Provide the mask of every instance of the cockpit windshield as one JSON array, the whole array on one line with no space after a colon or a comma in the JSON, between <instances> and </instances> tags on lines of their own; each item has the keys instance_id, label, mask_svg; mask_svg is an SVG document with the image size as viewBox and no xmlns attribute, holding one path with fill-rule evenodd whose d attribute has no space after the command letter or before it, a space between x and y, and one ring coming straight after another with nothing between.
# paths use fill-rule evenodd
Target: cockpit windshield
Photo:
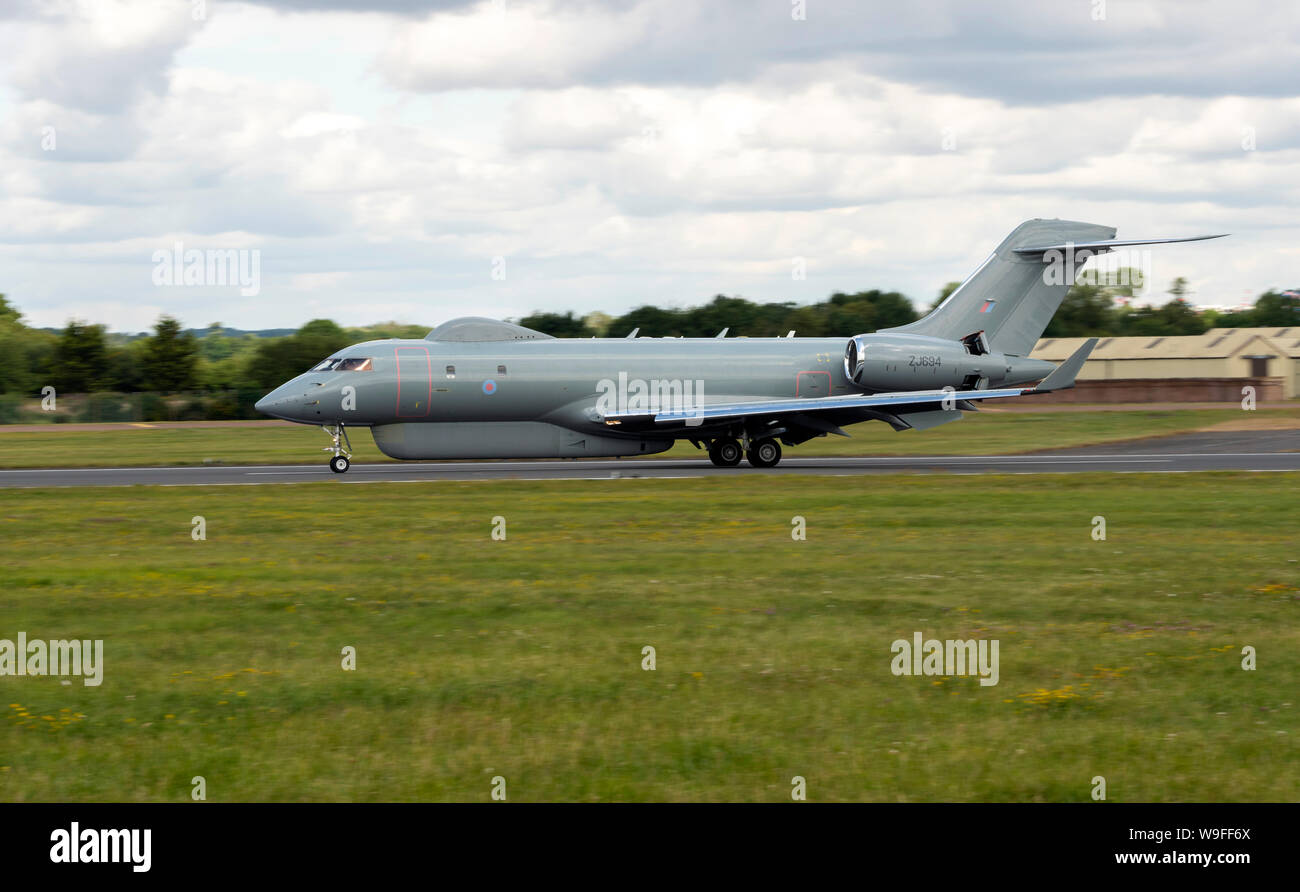
<instances>
[{"instance_id":1,"label":"cockpit windshield","mask_svg":"<svg viewBox=\"0 0 1300 892\"><path fill-rule=\"evenodd\" d=\"M371 358L351 357L346 358L334 357L323 361L308 371L314 372L327 371L370 371L373 367Z\"/></svg>"}]
</instances>

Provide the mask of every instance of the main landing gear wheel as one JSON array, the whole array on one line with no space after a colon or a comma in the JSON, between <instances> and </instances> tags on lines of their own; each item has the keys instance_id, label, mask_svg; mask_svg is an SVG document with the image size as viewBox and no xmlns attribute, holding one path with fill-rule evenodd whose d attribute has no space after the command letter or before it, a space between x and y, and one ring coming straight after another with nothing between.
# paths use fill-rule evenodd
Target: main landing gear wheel
<instances>
[{"instance_id":1,"label":"main landing gear wheel","mask_svg":"<svg viewBox=\"0 0 1300 892\"><path fill-rule=\"evenodd\" d=\"M345 456L339 455L331 458L329 462L329 466L332 471L336 473L345 473L348 469L350 465L349 459Z\"/></svg>"},{"instance_id":2,"label":"main landing gear wheel","mask_svg":"<svg viewBox=\"0 0 1300 892\"><path fill-rule=\"evenodd\" d=\"M709 448L709 457L713 464L720 467L733 467L738 465L742 458L743 451L738 441L730 438L725 438L714 441Z\"/></svg>"},{"instance_id":3,"label":"main landing gear wheel","mask_svg":"<svg viewBox=\"0 0 1300 892\"><path fill-rule=\"evenodd\" d=\"M775 467L779 462L782 456L782 451L780 445L775 439L765 438L752 443L747 453L747 459L752 466L758 468L768 468Z\"/></svg>"}]
</instances>

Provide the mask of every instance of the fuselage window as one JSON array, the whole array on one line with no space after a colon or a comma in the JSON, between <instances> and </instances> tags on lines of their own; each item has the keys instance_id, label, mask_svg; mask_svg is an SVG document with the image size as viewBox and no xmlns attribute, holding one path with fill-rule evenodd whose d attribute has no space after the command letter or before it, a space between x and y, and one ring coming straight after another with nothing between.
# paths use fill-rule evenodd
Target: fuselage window
<instances>
[{"instance_id":1,"label":"fuselage window","mask_svg":"<svg viewBox=\"0 0 1300 892\"><path fill-rule=\"evenodd\" d=\"M497 375L503 376L507 374L507 367L504 365L498 365L497 370Z\"/></svg>"},{"instance_id":2,"label":"fuselage window","mask_svg":"<svg viewBox=\"0 0 1300 892\"><path fill-rule=\"evenodd\" d=\"M450 379L455 377L455 365L446 365L446 377Z\"/></svg>"},{"instance_id":3,"label":"fuselage window","mask_svg":"<svg viewBox=\"0 0 1300 892\"><path fill-rule=\"evenodd\" d=\"M372 370L372 362L371 358L346 358L341 360L337 367L333 370L342 371L368 371Z\"/></svg>"}]
</instances>

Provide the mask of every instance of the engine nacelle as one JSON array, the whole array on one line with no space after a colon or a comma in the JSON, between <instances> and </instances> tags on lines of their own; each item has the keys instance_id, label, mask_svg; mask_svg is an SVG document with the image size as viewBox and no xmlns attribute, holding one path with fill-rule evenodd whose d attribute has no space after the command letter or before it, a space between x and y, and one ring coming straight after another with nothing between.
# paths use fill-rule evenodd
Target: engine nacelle
<instances>
[{"instance_id":1,"label":"engine nacelle","mask_svg":"<svg viewBox=\"0 0 1300 892\"><path fill-rule=\"evenodd\" d=\"M853 385L867 392L883 392L952 387L958 391L1027 384L1041 380L1056 367L1052 363L1007 355L990 349L980 332L960 341L955 341L918 335L892 334L863 334L852 338L845 347L844 375Z\"/></svg>"}]
</instances>

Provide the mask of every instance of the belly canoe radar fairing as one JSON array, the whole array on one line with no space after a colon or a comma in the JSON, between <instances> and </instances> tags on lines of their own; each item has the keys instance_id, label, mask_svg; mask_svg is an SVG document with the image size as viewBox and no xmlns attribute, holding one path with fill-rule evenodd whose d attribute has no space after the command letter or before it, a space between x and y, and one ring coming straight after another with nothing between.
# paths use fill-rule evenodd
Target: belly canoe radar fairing
<instances>
[{"instance_id":1,"label":"belly canoe radar fairing","mask_svg":"<svg viewBox=\"0 0 1300 892\"><path fill-rule=\"evenodd\" d=\"M1027 357L1074 281L1075 264L1118 247L1220 237L1115 241L1112 227L1057 220L1030 220L1017 227L960 287L922 319L896 328L834 338L637 338L560 339L510 323L475 317L454 319L435 328L423 339L376 340L349 346L274 390L255 405L260 412L291 421L322 426L332 439L330 467L341 474L349 465L348 427L369 427L380 451L397 459L488 459L628 456L661 453L683 438L706 450L714 465L772 467L780 461L782 449L869 419L884 421L898 430L924 429L959 419L980 400L1011 398L1069 388L1096 341L1091 339L1059 366ZM1068 262L1067 275L1048 267Z\"/></svg>"}]
</instances>

